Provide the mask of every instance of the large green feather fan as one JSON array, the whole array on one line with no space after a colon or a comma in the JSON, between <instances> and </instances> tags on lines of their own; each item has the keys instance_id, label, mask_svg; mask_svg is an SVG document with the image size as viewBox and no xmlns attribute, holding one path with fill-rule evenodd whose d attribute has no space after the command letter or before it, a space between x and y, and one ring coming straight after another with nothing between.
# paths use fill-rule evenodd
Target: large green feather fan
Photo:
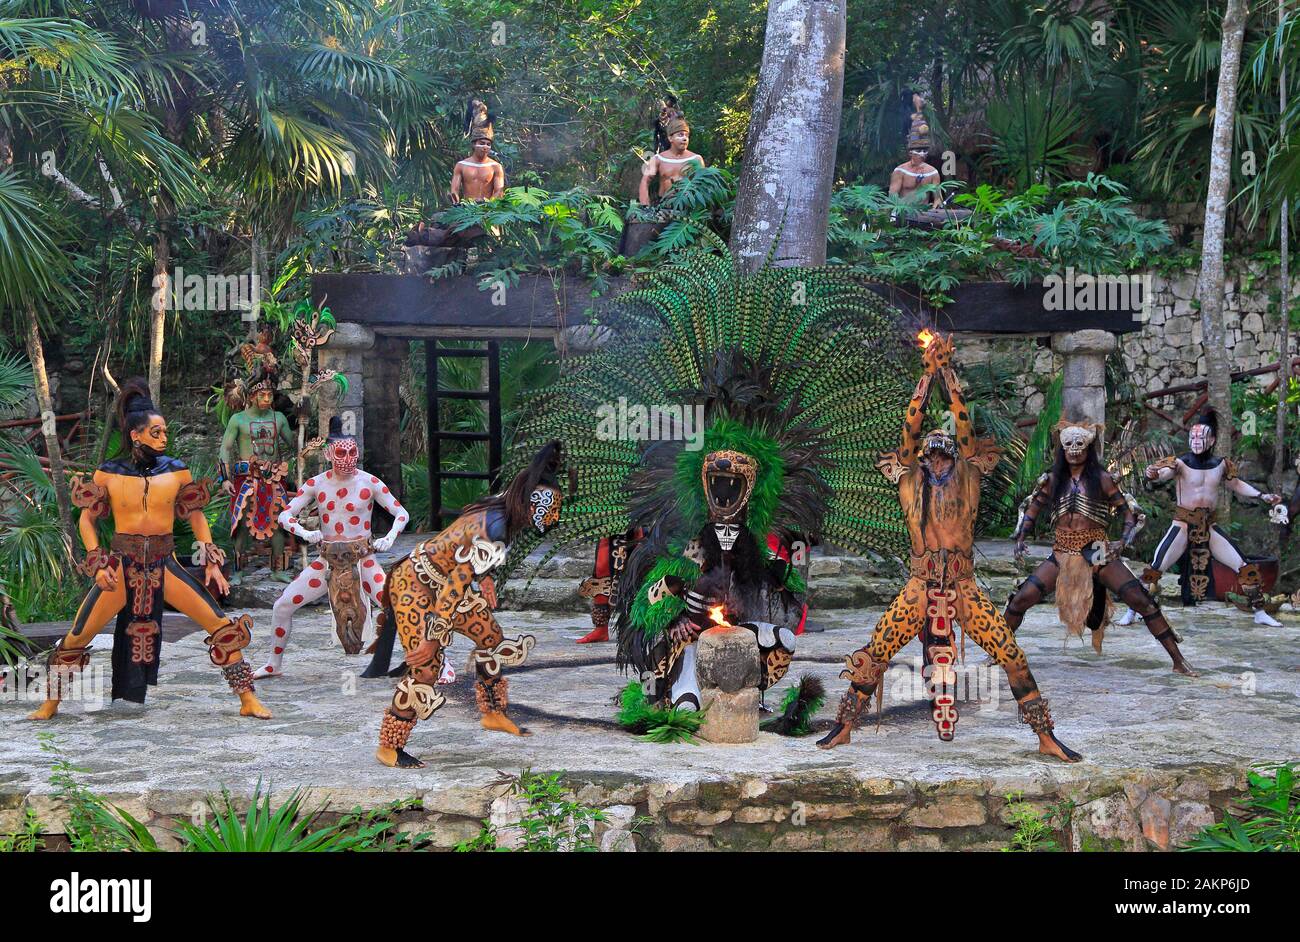
<instances>
[{"instance_id":1,"label":"large green feather fan","mask_svg":"<svg viewBox=\"0 0 1300 942\"><path fill-rule=\"evenodd\" d=\"M760 543L773 530L837 544L851 551L901 555L906 549L906 533L896 491L874 466L881 453L898 446L902 415L920 365L915 346L898 313L852 274L836 268L764 268L750 276L741 272L719 239L706 248L656 272L618 299L605 322L613 339L593 352L561 359L559 381L525 401L508 471L518 470L547 440L560 439L577 480L576 495L566 497L560 523L547 534L556 548L589 543L637 524L680 548L708 519L699 475L704 455L716 448L737 448L757 457L760 467L747 521ZM640 441L610 436L610 416L621 404L703 408L704 445L692 451L684 441ZM534 537L512 548L513 559L537 545Z\"/></svg>"}]
</instances>

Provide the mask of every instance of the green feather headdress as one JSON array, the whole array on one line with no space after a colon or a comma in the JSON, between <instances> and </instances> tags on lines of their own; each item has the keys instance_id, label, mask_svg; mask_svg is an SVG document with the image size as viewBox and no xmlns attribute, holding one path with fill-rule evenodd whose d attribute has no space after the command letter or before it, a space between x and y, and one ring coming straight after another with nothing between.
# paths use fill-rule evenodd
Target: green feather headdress
<instances>
[{"instance_id":1,"label":"green feather headdress","mask_svg":"<svg viewBox=\"0 0 1300 942\"><path fill-rule=\"evenodd\" d=\"M855 552L903 553L907 537L895 490L874 467L881 452L897 447L901 416L919 367L915 346L895 311L843 268L764 268L750 276L739 271L721 240L713 240L712 251L693 254L650 275L642 286L621 296L605 323L613 339L593 352L561 360L559 381L526 401L511 457L514 465L526 461L545 440L561 439L578 480L576 494L566 499L560 524L547 534L557 547L591 542L634 525L647 527L667 544L680 545L696 534L707 518L700 477L704 454L719 448L733 448L756 457L760 466L746 521L757 539L774 529L832 542ZM608 435L610 410L620 402L703 410L703 447L691 450L687 441L640 441Z\"/></svg>"}]
</instances>

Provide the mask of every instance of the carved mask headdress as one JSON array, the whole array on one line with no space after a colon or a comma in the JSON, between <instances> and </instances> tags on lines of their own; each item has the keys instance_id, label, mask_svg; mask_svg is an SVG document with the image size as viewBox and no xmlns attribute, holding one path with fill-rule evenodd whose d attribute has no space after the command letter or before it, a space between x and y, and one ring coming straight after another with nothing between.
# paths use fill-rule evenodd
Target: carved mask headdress
<instances>
[{"instance_id":1,"label":"carved mask headdress","mask_svg":"<svg viewBox=\"0 0 1300 942\"><path fill-rule=\"evenodd\" d=\"M491 144L494 140L493 117L488 110L485 103L477 99L471 99L467 105L465 120L465 133L472 144L480 140L486 140Z\"/></svg>"},{"instance_id":2,"label":"carved mask headdress","mask_svg":"<svg viewBox=\"0 0 1300 942\"><path fill-rule=\"evenodd\" d=\"M728 551L732 549L739 534L741 522L753 491L758 472L758 463L753 457L740 451L725 449L708 453L704 458L701 474L709 520L723 550Z\"/></svg>"},{"instance_id":3,"label":"carved mask headdress","mask_svg":"<svg viewBox=\"0 0 1300 942\"><path fill-rule=\"evenodd\" d=\"M1088 451L1098 440L1103 427L1098 423L1076 422L1061 420L1053 430L1068 461L1076 464L1085 459Z\"/></svg>"},{"instance_id":4,"label":"carved mask headdress","mask_svg":"<svg viewBox=\"0 0 1300 942\"><path fill-rule=\"evenodd\" d=\"M907 137L907 150L909 154L925 158L929 153L931 146L930 128L923 112L924 102L922 101L915 112L910 115L910 122Z\"/></svg>"},{"instance_id":5,"label":"carved mask headdress","mask_svg":"<svg viewBox=\"0 0 1300 942\"><path fill-rule=\"evenodd\" d=\"M1217 433L1217 414L1211 410L1205 410L1196 420L1189 430L1188 435L1189 446L1193 454L1200 456L1206 454L1213 448Z\"/></svg>"}]
</instances>

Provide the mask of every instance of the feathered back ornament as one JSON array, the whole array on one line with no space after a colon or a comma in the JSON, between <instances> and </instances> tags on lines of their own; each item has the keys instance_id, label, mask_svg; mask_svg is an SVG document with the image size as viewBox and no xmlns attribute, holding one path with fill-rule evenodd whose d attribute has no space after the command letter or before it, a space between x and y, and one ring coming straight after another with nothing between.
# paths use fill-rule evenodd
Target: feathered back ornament
<instances>
[{"instance_id":1,"label":"feathered back ornament","mask_svg":"<svg viewBox=\"0 0 1300 942\"><path fill-rule=\"evenodd\" d=\"M560 523L547 534L557 547L587 543L638 525L647 531L646 545L675 549L694 537L708 516L700 482L704 456L712 450L738 450L755 457L760 467L745 523L763 546L770 530L829 541L852 551L905 552L906 533L895 490L874 466L881 452L897 446L901 417L918 369L916 349L893 309L847 271L831 268L764 268L752 275L740 272L722 241L713 237L710 247L650 274L641 287L620 297L606 320L612 339L593 352L561 360L559 380L526 401L511 460L518 466L549 440L564 439L578 487Z\"/></svg>"}]
</instances>

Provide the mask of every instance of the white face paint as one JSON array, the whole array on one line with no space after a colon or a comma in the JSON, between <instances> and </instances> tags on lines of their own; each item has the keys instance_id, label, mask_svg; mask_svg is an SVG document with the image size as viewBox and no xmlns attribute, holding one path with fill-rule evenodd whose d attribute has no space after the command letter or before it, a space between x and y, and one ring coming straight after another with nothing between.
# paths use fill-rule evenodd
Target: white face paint
<instances>
[{"instance_id":1,"label":"white face paint","mask_svg":"<svg viewBox=\"0 0 1300 942\"><path fill-rule=\"evenodd\" d=\"M1214 436L1208 425L1201 424L1193 426L1189 431L1188 436L1189 445L1193 453L1199 455L1205 453L1213 446Z\"/></svg>"},{"instance_id":2,"label":"white face paint","mask_svg":"<svg viewBox=\"0 0 1300 942\"><path fill-rule=\"evenodd\" d=\"M739 535L740 529L739 525L733 524L714 524L715 535L717 536L721 549L725 551L730 551L732 550Z\"/></svg>"},{"instance_id":3,"label":"white face paint","mask_svg":"<svg viewBox=\"0 0 1300 942\"><path fill-rule=\"evenodd\" d=\"M359 450L355 440L350 438L343 438L329 444L327 456L331 462L332 470L340 476L349 476L356 470L359 459Z\"/></svg>"},{"instance_id":4,"label":"white face paint","mask_svg":"<svg viewBox=\"0 0 1300 942\"><path fill-rule=\"evenodd\" d=\"M536 488L530 496L531 517L532 523L539 533L543 533L559 521L561 497L558 491L551 487L543 485Z\"/></svg>"}]
</instances>

